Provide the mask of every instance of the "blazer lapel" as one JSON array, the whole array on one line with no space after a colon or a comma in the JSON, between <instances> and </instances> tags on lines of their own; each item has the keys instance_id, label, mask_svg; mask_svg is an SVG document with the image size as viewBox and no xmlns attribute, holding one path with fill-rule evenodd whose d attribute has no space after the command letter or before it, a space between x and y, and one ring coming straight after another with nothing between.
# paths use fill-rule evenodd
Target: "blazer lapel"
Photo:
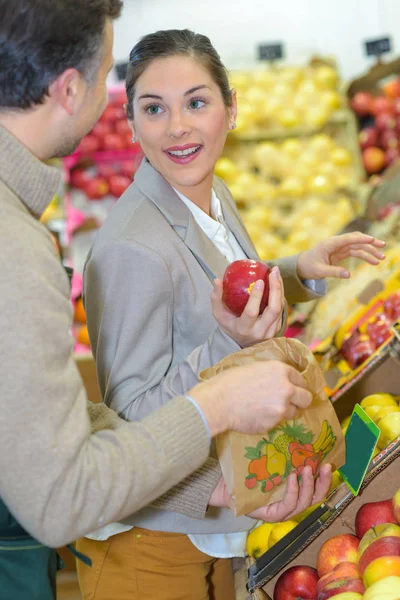
<instances>
[{"instance_id":1,"label":"blazer lapel","mask_svg":"<svg viewBox=\"0 0 400 600\"><path fill-rule=\"evenodd\" d=\"M205 234L196 222L190 211L177 195L173 189L157 170L145 159L135 175L135 184L153 203L160 211L164 217L190 250L209 278L212 283L215 278L222 278L229 263Z\"/></svg>"},{"instance_id":2,"label":"blazer lapel","mask_svg":"<svg viewBox=\"0 0 400 600\"><path fill-rule=\"evenodd\" d=\"M230 195L225 186L218 178L214 178L214 189L219 199L220 199L223 210L224 219L228 227L233 234L246 255L249 259L259 259L259 257L255 247L243 224L233 199Z\"/></svg>"}]
</instances>

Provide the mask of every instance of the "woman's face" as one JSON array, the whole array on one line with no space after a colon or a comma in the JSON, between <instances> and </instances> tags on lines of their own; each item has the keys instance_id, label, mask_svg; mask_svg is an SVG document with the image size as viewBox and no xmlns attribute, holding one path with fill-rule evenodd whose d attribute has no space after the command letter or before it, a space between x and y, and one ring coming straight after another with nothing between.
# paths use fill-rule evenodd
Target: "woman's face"
<instances>
[{"instance_id":1,"label":"woman's face","mask_svg":"<svg viewBox=\"0 0 400 600\"><path fill-rule=\"evenodd\" d=\"M132 125L134 135L151 163L165 178L172 186L185 195L190 193L188 189L212 178L216 161L220 157L226 140L227 132L236 116L236 99L233 93L233 105L229 108L225 107L220 89L205 68L197 60L183 56L174 56L154 60L137 81L133 105L134 119Z\"/></svg>"}]
</instances>

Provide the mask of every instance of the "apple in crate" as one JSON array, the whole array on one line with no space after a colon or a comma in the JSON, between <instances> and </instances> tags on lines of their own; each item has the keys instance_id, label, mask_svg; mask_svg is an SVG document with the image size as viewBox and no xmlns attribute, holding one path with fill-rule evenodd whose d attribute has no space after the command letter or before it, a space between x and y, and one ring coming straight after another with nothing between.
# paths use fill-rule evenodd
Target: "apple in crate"
<instances>
[{"instance_id":1,"label":"apple in crate","mask_svg":"<svg viewBox=\"0 0 400 600\"><path fill-rule=\"evenodd\" d=\"M275 586L273 600L315 600L317 596L316 589L318 578L317 570L309 566L298 565L290 568L284 571L280 576Z\"/></svg>"},{"instance_id":2,"label":"apple in crate","mask_svg":"<svg viewBox=\"0 0 400 600\"><path fill-rule=\"evenodd\" d=\"M391 323L387 316L383 313L378 313L367 325L366 332L372 342L376 348L380 347L387 339L391 337Z\"/></svg>"},{"instance_id":3,"label":"apple in crate","mask_svg":"<svg viewBox=\"0 0 400 600\"><path fill-rule=\"evenodd\" d=\"M110 177L108 181L109 185L109 190L110 194L118 198L124 193L127 188L131 185L132 181L130 178L124 175L115 174Z\"/></svg>"},{"instance_id":4,"label":"apple in crate","mask_svg":"<svg viewBox=\"0 0 400 600\"><path fill-rule=\"evenodd\" d=\"M373 105L373 99L372 95L367 92L358 92L353 98L351 102L351 106L354 112L359 116L366 116L372 113Z\"/></svg>"},{"instance_id":5,"label":"apple in crate","mask_svg":"<svg viewBox=\"0 0 400 600\"><path fill-rule=\"evenodd\" d=\"M391 523L397 524L393 508L393 504L391 499L383 501L365 503L361 506L358 511L355 518L355 528L357 537L361 539L370 528L380 524Z\"/></svg>"},{"instance_id":6,"label":"apple in crate","mask_svg":"<svg viewBox=\"0 0 400 600\"><path fill-rule=\"evenodd\" d=\"M384 311L388 318L394 321L400 318L400 291L396 291L387 298L384 303Z\"/></svg>"},{"instance_id":7,"label":"apple in crate","mask_svg":"<svg viewBox=\"0 0 400 600\"><path fill-rule=\"evenodd\" d=\"M223 277L223 302L228 309L237 316L241 315L247 303L251 291L256 281L259 280L264 280L264 289L260 307L260 315L268 305L269 293L269 276L271 269L265 264L259 261L247 259L235 261L228 266Z\"/></svg>"},{"instance_id":8,"label":"apple in crate","mask_svg":"<svg viewBox=\"0 0 400 600\"><path fill-rule=\"evenodd\" d=\"M321 547L317 559L317 570L320 577L322 577L331 571L338 563L345 562L351 562L356 564L358 560L358 546L360 541L355 535L349 534L341 534L328 539Z\"/></svg>"},{"instance_id":9,"label":"apple in crate","mask_svg":"<svg viewBox=\"0 0 400 600\"><path fill-rule=\"evenodd\" d=\"M84 184L83 189L87 197L92 200L97 200L102 198L107 195L109 191L109 187L106 180L98 177L94 177Z\"/></svg>"}]
</instances>

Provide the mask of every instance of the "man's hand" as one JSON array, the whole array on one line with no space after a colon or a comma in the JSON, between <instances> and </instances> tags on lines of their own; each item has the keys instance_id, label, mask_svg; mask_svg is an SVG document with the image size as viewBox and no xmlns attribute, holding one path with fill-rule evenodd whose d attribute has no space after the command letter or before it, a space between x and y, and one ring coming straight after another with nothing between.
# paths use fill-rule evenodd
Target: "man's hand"
<instances>
[{"instance_id":1,"label":"man's hand","mask_svg":"<svg viewBox=\"0 0 400 600\"><path fill-rule=\"evenodd\" d=\"M297 269L297 273L300 279L323 279L328 277L339 278L350 278L350 272L339 265L340 262L349 257L356 257L372 265L378 265L386 256L379 250L385 247L386 243L382 240L378 240L368 235L356 232L331 237L324 241L318 244L313 248L300 254L298 258Z\"/></svg>"},{"instance_id":2,"label":"man's hand","mask_svg":"<svg viewBox=\"0 0 400 600\"><path fill-rule=\"evenodd\" d=\"M287 364L277 361L258 361L251 364L233 368L223 372L189 391L189 395L197 402L209 425L212 437L227 430L232 430L245 433L263 433L277 426L282 421L296 418L297 411L308 407L312 401L312 394L307 388L305 380L297 370Z\"/></svg>"},{"instance_id":3,"label":"man's hand","mask_svg":"<svg viewBox=\"0 0 400 600\"><path fill-rule=\"evenodd\" d=\"M284 521L288 520L299 514L311 506L323 501L326 497L329 491L332 480L332 473L330 464L326 464L321 467L319 475L315 481L310 467L305 467L302 473L302 482L299 486L297 475L293 472L288 478L286 492L284 499L253 511L248 516L258 520L272 523ZM230 507L230 499L223 476L221 477L209 500L209 505L219 507Z\"/></svg>"},{"instance_id":4,"label":"man's hand","mask_svg":"<svg viewBox=\"0 0 400 600\"><path fill-rule=\"evenodd\" d=\"M269 298L268 305L260 316L259 313L265 283L261 280L256 282L251 292L247 303L242 315L238 317L225 307L222 301L222 282L216 278L214 285L214 289L211 296L213 314L221 329L239 345L243 348L260 342L275 337L282 327L282 315L285 305L283 282L278 267L274 267L269 276Z\"/></svg>"}]
</instances>

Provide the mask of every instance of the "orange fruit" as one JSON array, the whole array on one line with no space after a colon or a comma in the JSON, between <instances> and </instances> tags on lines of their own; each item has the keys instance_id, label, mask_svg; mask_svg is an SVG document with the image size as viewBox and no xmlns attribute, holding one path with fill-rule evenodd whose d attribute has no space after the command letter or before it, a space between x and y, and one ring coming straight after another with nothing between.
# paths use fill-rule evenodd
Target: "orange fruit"
<instances>
[{"instance_id":1,"label":"orange fruit","mask_svg":"<svg viewBox=\"0 0 400 600\"><path fill-rule=\"evenodd\" d=\"M82 344L85 345L90 346L90 342L87 325L83 325L79 330L77 334L77 341Z\"/></svg>"},{"instance_id":2,"label":"orange fruit","mask_svg":"<svg viewBox=\"0 0 400 600\"><path fill-rule=\"evenodd\" d=\"M86 315L82 299L81 297L76 300L75 307L74 320L77 322L82 323L86 323Z\"/></svg>"}]
</instances>

